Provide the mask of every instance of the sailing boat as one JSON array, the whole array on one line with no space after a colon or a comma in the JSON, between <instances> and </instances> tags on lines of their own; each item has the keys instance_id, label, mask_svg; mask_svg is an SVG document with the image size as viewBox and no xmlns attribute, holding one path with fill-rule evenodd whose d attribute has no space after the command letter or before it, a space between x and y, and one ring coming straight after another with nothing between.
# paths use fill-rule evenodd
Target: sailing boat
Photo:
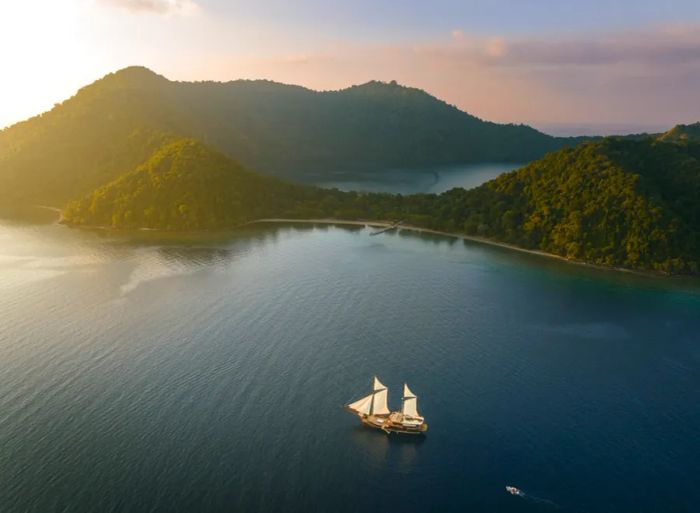
<instances>
[{"instance_id":1,"label":"sailing boat","mask_svg":"<svg viewBox=\"0 0 700 513\"><path fill-rule=\"evenodd\" d=\"M401 411L390 412L387 405L388 395L388 388L375 376L373 382L373 391L368 395L346 406L347 410L357 415L365 426L381 429L387 433L423 434L427 430L427 425L417 410L417 397L404 383L404 391Z\"/></svg>"}]
</instances>

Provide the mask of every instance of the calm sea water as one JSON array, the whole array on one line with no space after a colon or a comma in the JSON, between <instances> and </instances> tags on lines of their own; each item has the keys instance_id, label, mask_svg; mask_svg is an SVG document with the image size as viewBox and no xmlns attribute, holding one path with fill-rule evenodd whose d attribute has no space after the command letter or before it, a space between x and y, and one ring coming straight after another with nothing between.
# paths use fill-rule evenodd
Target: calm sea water
<instances>
[{"instance_id":1,"label":"calm sea water","mask_svg":"<svg viewBox=\"0 0 700 513\"><path fill-rule=\"evenodd\" d=\"M697 282L646 278L592 270L443 238L403 233L369 237L370 230L333 227L270 227L206 241L136 240L76 231L58 226L36 226L4 222L0 224L0 509L3 513L98 512L366 512L391 510L409 512L692 512L700 509L700 291ZM404 379L419 396L419 407L431 427L425 439L401 439L363 428L341 405L368 392L374 373L390 387L390 405L397 406ZM505 493L506 484L524 489L524 499Z\"/></svg>"},{"instance_id":2,"label":"calm sea water","mask_svg":"<svg viewBox=\"0 0 700 513\"><path fill-rule=\"evenodd\" d=\"M468 189L476 187L504 173L520 167L520 164L510 163L482 163L449 167L437 168L430 170L384 170L380 172L369 173L365 176L352 180L345 179L328 181L324 180L315 182L316 185L328 188L337 188L341 190L350 190L409 194L416 193L441 193L456 187Z\"/></svg>"}]
</instances>

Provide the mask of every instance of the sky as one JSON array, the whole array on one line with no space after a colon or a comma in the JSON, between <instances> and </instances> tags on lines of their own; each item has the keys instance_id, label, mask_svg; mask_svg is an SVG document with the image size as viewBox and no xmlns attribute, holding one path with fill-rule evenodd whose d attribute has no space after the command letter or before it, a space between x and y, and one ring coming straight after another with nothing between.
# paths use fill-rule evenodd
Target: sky
<instances>
[{"instance_id":1,"label":"sky","mask_svg":"<svg viewBox=\"0 0 700 513\"><path fill-rule=\"evenodd\" d=\"M0 0L0 128L47 110L103 75L130 65L143 65L173 80L233 80L241 78L264 78L321 90L338 89L376 79L418 87L478 117L499 122L527 123L554 134L609 133L662 130L673 125L700 121L700 0L429 0L293 0Z\"/></svg>"}]
</instances>

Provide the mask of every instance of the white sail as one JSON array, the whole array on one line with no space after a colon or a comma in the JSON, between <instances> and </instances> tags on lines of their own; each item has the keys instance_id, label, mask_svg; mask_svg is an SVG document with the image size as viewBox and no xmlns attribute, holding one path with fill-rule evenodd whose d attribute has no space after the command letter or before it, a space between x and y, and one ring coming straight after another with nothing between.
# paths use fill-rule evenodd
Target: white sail
<instances>
[{"instance_id":1,"label":"white sail","mask_svg":"<svg viewBox=\"0 0 700 513\"><path fill-rule=\"evenodd\" d=\"M370 394L348 405L347 408L361 414L369 415L373 402L374 394Z\"/></svg>"},{"instance_id":2,"label":"white sail","mask_svg":"<svg viewBox=\"0 0 700 513\"><path fill-rule=\"evenodd\" d=\"M377 377L376 376L374 377L373 390L376 392L380 390L385 390L387 387L379 381Z\"/></svg>"},{"instance_id":3,"label":"white sail","mask_svg":"<svg viewBox=\"0 0 700 513\"><path fill-rule=\"evenodd\" d=\"M415 398L418 397L414 394L412 392L408 387L406 383L405 382L404 387L403 398Z\"/></svg>"},{"instance_id":4,"label":"white sail","mask_svg":"<svg viewBox=\"0 0 700 513\"><path fill-rule=\"evenodd\" d=\"M384 387L384 389L374 393L374 401L372 409L372 414L377 415L389 415L390 411L387 404L388 394L388 389Z\"/></svg>"},{"instance_id":5,"label":"white sail","mask_svg":"<svg viewBox=\"0 0 700 513\"><path fill-rule=\"evenodd\" d=\"M404 384L404 391L402 407L402 412L405 416L412 417L420 417L420 416L417 410L417 397L410 390L406 384Z\"/></svg>"},{"instance_id":6,"label":"white sail","mask_svg":"<svg viewBox=\"0 0 700 513\"><path fill-rule=\"evenodd\" d=\"M387 415L391 412L388 407L388 389L375 375L373 382L374 397L371 409L371 414L376 415Z\"/></svg>"},{"instance_id":7,"label":"white sail","mask_svg":"<svg viewBox=\"0 0 700 513\"><path fill-rule=\"evenodd\" d=\"M405 416L410 417L420 417L420 416L417 410L417 398L413 397L413 398L404 399L402 407L402 412Z\"/></svg>"}]
</instances>

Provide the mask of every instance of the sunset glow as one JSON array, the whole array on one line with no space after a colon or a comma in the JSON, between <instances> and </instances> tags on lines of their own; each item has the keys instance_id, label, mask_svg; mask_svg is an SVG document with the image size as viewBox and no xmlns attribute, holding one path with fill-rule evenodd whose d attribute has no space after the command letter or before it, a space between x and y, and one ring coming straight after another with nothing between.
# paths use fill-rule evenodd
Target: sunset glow
<instances>
[{"instance_id":1,"label":"sunset glow","mask_svg":"<svg viewBox=\"0 0 700 513\"><path fill-rule=\"evenodd\" d=\"M75 93L78 88L106 74L132 64L144 65L173 80L232 80L240 78L264 78L319 89L337 89L375 79L398 82L423 89L481 118L504 122L528 123L556 130L557 124L598 126L600 132L612 127L663 127L700 118L700 106L691 99L700 80L700 8L696 2L674 1L661 6L635 4L634 15L599 1L576 7L565 2L543 1L524 6L525 2L438 2L428 6L415 1L392 7L390 2L361 2L332 6L309 0L289 6L282 2L268 2L265 8L250 3L209 0L31 0L24 2L4 2L0 8L0 43L4 49L0 126L6 126L46 110Z\"/></svg>"}]
</instances>

